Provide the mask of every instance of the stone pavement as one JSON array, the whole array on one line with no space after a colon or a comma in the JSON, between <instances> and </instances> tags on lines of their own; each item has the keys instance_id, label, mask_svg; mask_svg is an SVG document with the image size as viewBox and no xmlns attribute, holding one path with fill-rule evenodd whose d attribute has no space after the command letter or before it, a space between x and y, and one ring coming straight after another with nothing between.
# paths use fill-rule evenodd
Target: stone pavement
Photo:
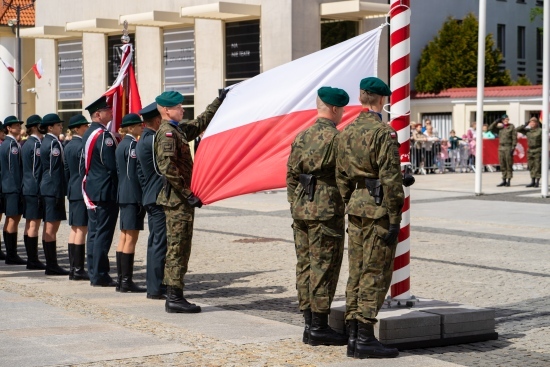
<instances>
[{"instance_id":1,"label":"stone pavement","mask_svg":"<svg viewBox=\"0 0 550 367\"><path fill-rule=\"evenodd\" d=\"M285 190L275 190L271 194L259 193L229 199L197 210L194 244L186 286L187 297L203 306L203 313L196 315L166 314L162 301L147 300L144 295L114 293L113 289L91 287L85 282L71 282L63 277L47 277L37 271L26 271L24 267L0 265L0 366L161 366L444 366L550 366L550 226L550 199L541 199L536 190L523 187L529 180L527 172L516 172L510 188L495 188L500 179L498 172L483 175L485 196L474 197L474 174L421 175L411 190L412 293L416 296L495 309L499 340L465 345L419 350L404 351L398 359L358 361L345 357L345 347L309 347L301 343L302 317L297 311L294 277L295 258ZM139 239L136 259L137 279L144 284L146 232ZM335 300L343 302L347 270L345 257ZM66 225L59 232L61 265L67 263L64 241L69 233ZM111 254L114 260L117 232ZM18 251L25 253L21 242Z\"/></svg>"}]
</instances>

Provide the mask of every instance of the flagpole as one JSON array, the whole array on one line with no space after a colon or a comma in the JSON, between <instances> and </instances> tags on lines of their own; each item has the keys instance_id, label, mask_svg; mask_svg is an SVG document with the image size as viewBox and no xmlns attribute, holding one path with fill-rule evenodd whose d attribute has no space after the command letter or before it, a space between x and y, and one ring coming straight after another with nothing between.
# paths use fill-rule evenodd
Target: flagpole
<instances>
[{"instance_id":1,"label":"flagpole","mask_svg":"<svg viewBox=\"0 0 550 367\"><path fill-rule=\"evenodd\" d=\"M480 0L479 7L479 18L478 41L478 59L477 82L477 101L476 124L476 143L475 166L475 195L477 196L482 195L482 183L483 161L483 137L482 132L483 122L483 108L484 94L485 72L485 58L486 8L486 0Z\"/></svg>"},{"instance_id":2,"label":"flagpole","mask_svg":"<svg viewBox=\"0 0 550 367\"><path fill-rule=\"evenodd\" d=\"M548 0L544 2L543 29L545 30L543 33L543 88L542 109L543 113L542 120L542 152L541 179L540 183L541 189L541 196L544 198L548 197L548 179L549 151L548 146L549 112L549 106L550 70L550 1Z\"/></svg>"},{"instance_id":3,"label":"flagpole","mask_svg":"<svg viewBox=\"0 0 550 367\"><path fill-rule=\"evenodd\" d=\"M17 80L15 76L14 77L13 72L10 71L7 66L4 62L3 59L0 58L0 59L10 74L14 80L15 81L17 82Z\"/></svg>"},{"instance_id":4,"label":"flagpole","mask_svg":"<svg viewBox=\"0 0 550 367\"><path fill-rule=\"evenodd\" d=\"M21 7L19 4L16 9L16 13L17 23L16 27L17 49L17 77L16 75L17 81L17 117L20 121L23 118L22 113L22 88L21 84L22 80L21 75L22 62L21 57L22 54L21 49L20 24L20 17Z\"/></svg>"},{"instance_id":5,"label":"flagpole","mask_svg":"<svg viewBox=\"0 0 550 367\"><path fill-rule=\"evenodd\" d=\"M24 80L27 75L33 70L32 66L25 74L21 79L20 81L21 83L23 79Z\"/></svg>"}]
</instances>

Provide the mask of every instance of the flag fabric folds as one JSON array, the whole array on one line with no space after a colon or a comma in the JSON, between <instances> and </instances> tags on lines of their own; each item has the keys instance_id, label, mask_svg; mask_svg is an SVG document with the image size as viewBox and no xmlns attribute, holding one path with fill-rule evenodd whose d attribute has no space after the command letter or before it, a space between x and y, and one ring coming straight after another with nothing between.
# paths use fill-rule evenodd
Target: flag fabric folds
<instances>
[{"instance_id":1,"label":"flag fabric folds","mask_svg":"<svg viewBox=\"0 0 550 367\"><path fill-rule=\"evenodd\" d=\"M317 90L323 86L342 88L348 92L350 99L340 129L351 122L358 114L361 108L359 101L359 83L362 78L377 75L378 49L381 27L331 47L282 65L232 87L207 129L197 151L191 186L192 191L206 204L230 197L258 191L286 187L286 164L290 150L290 145L297 134L313 124L317 117L316 104Z\"/></svg>"},{"instance_id":2,"label":"flag fabric folds","mask_svg":"<svg viewBox=\"0 0 550 367\"><path fill-rule=\"evenodd\" d=\"M8 63L2 59L0 57L0 61L2 61L2 62L6 68L9 72L14 73L14 68Z\"/></svg>"},{"instance_id":3,"label":"flag fabric folds","mask_svg":"<svg viewBox=\"0 0 550 367\"><path fill-rule=\"evenodd\" d=\"M32 68L37 78L40 79L42 76L44 72L43 70L42 61L40 58L33 66Z\"/></svg>"}]
</instances>

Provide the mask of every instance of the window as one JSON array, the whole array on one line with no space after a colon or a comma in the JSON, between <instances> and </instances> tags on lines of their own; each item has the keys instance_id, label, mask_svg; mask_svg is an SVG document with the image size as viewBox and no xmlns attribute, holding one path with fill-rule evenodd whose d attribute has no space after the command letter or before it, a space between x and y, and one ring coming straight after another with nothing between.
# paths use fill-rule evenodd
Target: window
<instances>
[{"instance_id":1,"label":"window","mask_svg":"<svg viewBox=\"0 0 550 367\"><path fill-rule=\"evenodd\" d=\"M82 99L77 101L58 101L58 107L57 112L60 117L60 119L64 121L63 125L65 130L67 128L70 118L75 115L84 113L82 111L83 108L82 103ZM89 116L86 112L85 116L89 119Z\"/></svg>"},{"instance_id":2,"label":"window","mask_svg":"<svg viewBox=\"0 0 550 367\"><path fill-rule=\"evenodd\" d=\"M83 75L82 40L74 40L70 41L58 42L58 100L78 100L82 99L83 89Z\"/></svg>"},{"instance_id":3,"label":"window","mask_svg":"<svg viewBox=\"0 0 550 367\"><path fill-rule=\"evenodd\" d=\"M226 39L226 56L225 60L226 66L226 78L225 80L226 86L232 85L260 74L260 20L238 22L226 23L225 35Z\"/></svg>"},{"instance_id":4,"label":"window","mask_svg":"<svg viewBox=\"0 0 550 367\"><path fill-rule=\"evenodd\" d=\"M517 43L517 55L518 59L525 59L526 55L525 54L525 27L521 26L518 26L517 33L517 38L518 36Z\"/></svg>"},{"instance_id":5,"label":"window","mask_svg":"<svg viewBox=\"0 0 550 367\"><path fill-rule=\"evenodd\" d=\"M194 28L183 28L181 29L170 29L164 31L164 57L164 91L177 91L184 95L194 93L195 79L195 57Z\"/></svg>"},{"instance_id":6,"label":"window","mask_svg":"<svg viewBox=\"0 0 550 367\"><path fill-rule=\"evenodd\" d=\"M339 43L345 41L358 35L358 22L354 21L350 21L330 20L323 19L321 22L321 49L324 49Z\"/></svg>"},{"instance_id":7,"label":"window","mask_svg":"<svg viewBox=\"0 0 550 367\"><path fill-rule=\"evenodd\" d=\"M497 47L501 52L504 58L506 56L505 52L506 36L506 26L503 24L497 24Z\"/></svg>"},{"instance_id":8,"label":"window","mask_svg":"<svg viewBox=\"0 0 550 367\"><path fill-rule=\"evenodd\" d=\"M123 46L120 35L116 35L114 36L109 36L108 39L108 86L111 86L117 78L120 68L122 53L121 47ZM137 75L137 66L135 62L135 34L129 34L130 39L130 43L134 46L134 52L132 60L134 64L134 69Z\"/></svg>"},{"instance_id":9,"label":"window","mask_svg":"<svg viewBox=\"0 0 550 367\"><path fill-rule=\"evenodd\" d=\"M537 28L536 31L536 54L537 60L542 60L543 58L543 35L542 30L541 28Z\"/></svg>"}]
</instances>

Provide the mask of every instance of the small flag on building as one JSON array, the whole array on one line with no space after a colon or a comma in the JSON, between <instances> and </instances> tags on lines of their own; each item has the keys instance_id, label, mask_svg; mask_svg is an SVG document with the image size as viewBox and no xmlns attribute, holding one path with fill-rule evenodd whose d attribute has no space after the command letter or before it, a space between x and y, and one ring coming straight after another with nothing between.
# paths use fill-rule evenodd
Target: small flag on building
<instances>
[{"instance_id":1,"label":"small flag on building","mask_svg":"<svg viewBox=\"0 0 550 367\"><path fill-rule=\"evenodd\" d=\"M41 78L43 74L43 70L42 61L40 58L33 66L33 70L37 78L39 79Z\"/></svg>"},{"instance_id":2,"label":"small flag on building","mask_svg":"<svg viewBox=\"0 0 550 367\"><path fill-rule=\"evenodd\" d=\"M2 59L0 57L0 59L4 65L7 69L9 71L12 73L14 73L14 69L10 64L6 62Z\"/></svg>"}]
</instances>

